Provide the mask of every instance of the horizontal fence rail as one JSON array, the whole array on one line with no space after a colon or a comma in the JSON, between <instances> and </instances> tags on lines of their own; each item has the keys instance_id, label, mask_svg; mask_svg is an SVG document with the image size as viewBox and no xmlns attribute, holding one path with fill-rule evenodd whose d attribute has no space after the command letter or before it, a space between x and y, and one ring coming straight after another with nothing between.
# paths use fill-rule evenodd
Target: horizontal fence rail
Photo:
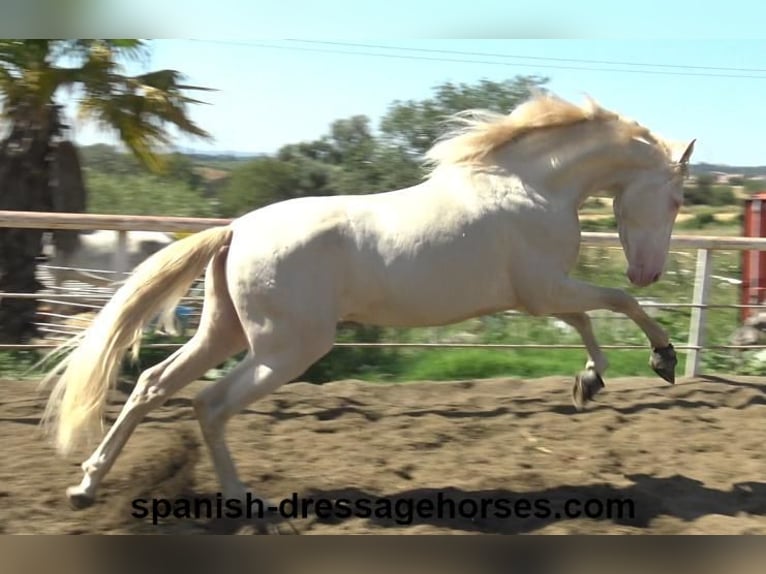
<instances>
[{"instance_id":1,"label":"horizontal fence rail","mask_svg":"<svg viewBox=\"0 0 766 574\"><path fill-rule=\"evenodd\" d=\"M0 210L0 228L31 228L35 229L141 231L182 232L198 232L212 227L231 223L233 219L217 218L198 218L116 215L9 211ZM671 237L671 248L722 250L766 250L766 238L759 238L728 236L702 236L677 234ZM618 234L610 232L582 232L582 244L590 246L621 246Z\"/></svg>"},{"instance_id":2,"label":"horizontal fence rail","mask_svg":"<svg viewBox=\"0 0 766 574\"><path fill-rule=\"evenodd\" d=\"M21 211L6 211L0 210L0 228L26 228L58 230L100 230L133 231L188 232L198 232L215 226L226 225L232 221L231 219L140 216L92 214L35 212Z\"/></svg>"},{"instance_id":3,"label":"horizontal fence rail","mask_svg":"<svg viewBox=\"0 0 766 574\"><path fill-rule=\"evenodd\" d=\"M749 250L766 251L766 238L685 235L679 234L671 237L671 249L696 249L696 262L692 303L671 303L641 302L642 307L664 309L682 308L691 309L688 343L684 345L675 345L676 349L687 351L685 376L699 375L701 354L705 349L766 349L766 345L706 345L704 333L708 309L721 308L766 308L766 304L712 304L708 302L711 280L715 278L737 284L739 280L712 275L712 252L718 250L736 251ZM127 231L151 231L173 233L194 233L216 226L227 225L232 219L142 216L8 211L0 211L0 228L27 228L47 230L114 230L118 235L117 250L113 255L113 270L86 270L116 277L117 285L127 271ZM335 347L445 348L521 349L582 349L583 344L528 344L438 343L408 343L386 342L379 343L337 342ZM113 294L88 285L88 287L76 293L0 293L0 298L38 299L42 302L71 302L83 308L97 310L101 307L93 303L106 302ZM617 233L601 232L581 232L581 244L586 247L622 247ZM0 344L0 350L43 349L57 347L62 341L21 345ZM70 336L76 327L46 324L45 329L48 333ZM645 349L646 345L601 345L605 349ZM201 295L183 297L181 303L202 303ZM157 343L145 345L149 348L179 347L178 343ZM48 312L48 317L59 318L65 316Z\"/></svg>"}]
</instances>

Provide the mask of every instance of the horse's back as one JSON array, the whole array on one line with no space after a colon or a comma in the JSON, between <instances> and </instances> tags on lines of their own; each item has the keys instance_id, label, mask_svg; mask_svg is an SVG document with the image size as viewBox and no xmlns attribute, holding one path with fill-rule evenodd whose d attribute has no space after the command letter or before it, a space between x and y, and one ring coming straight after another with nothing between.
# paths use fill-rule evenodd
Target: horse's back
<instances>
[{"instance_id":1,"label":"horse's back","mask_svg":"<svg viewBox=\"0 0 766 574\"><path fill-rule=\"evenodd\" d=\"M503 270L502 242L491 213L486 215L448 190L436 190L423 187L362 196L338 196L296 199L270 205L242 216L233 223L234 237L229 253L228 274L239 297L255 296L262 310L268 311L270 305L302 308L313 313L320 307L337 315L337 319L392 325L441 324L474 314L479 309L486 312L509 305L507 277Z\"/></svg>"}]
</instances>

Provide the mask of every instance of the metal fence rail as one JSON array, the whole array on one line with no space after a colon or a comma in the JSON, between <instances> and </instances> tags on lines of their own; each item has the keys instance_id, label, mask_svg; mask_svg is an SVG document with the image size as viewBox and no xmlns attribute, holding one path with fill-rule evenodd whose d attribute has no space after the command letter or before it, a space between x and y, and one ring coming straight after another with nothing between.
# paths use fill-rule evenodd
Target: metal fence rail
<instances>
[{"instance_id":1,"label":"metal fence rail","mask_svg":"<svg viewBox=\"0 0 766 574\"><path fill-rule=\"evenodd\" d=\"M699 374L702 351L712 349L762 349L765 345L707 345L704 336L708 309L718 308L766 308L764 304L740 305L712 304L708 302L712 278L712 254L716 251L766 250L766 238L675 235L671 238L671 249L693 249L697 251L692 303L668 303L645 302L641 306L665 309L682 308L691 309L688 342L675 348L687 351L685 376L693 376ZM117 249L113 255L114 274L120 278L127 270L127 231L196 232L215 226L229 224L229 219L216 219L55 213L0 211L0 228L19 228L89 230L114 230L118 235ZM524 349L559 349L582 348L582 344L494 344L472 343L404 343L390 342L380 343L336 342L337 347L447 348ZM44 301L70 304L96 310L111 297L111 292L89 286L70 293L0 293L0 298L34 298ZM621 247L619 237L616 233L582 232L582 246ZM23 345L0 345L0 350L37 349L54 348L60 343L54 342ZM71 336L77 328L45 323L45 327L53 334ZM202 297L197 287L198 295L187 296L182 301L190 304L198 315ZM644 349L646 345L601 345L605 349ZM179 346L171 343L154 343L146 346L158 348ZM43 316L55 317L55 312Z\"/></svg>"}]
</instances>

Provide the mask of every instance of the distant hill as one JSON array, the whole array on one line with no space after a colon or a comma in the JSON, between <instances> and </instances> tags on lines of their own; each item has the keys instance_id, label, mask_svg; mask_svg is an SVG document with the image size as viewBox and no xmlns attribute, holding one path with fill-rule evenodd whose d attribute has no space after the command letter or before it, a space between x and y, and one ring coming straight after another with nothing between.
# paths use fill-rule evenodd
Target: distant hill
<instances>
[{"instance_id":1,"label":"distant hill","mask_svg":"<svg viewBox=\"0 0 766 574\"><path fill-rule=\"evenodd\" d=\"M694 175L702 173L717 172L734 175L741 175L748 178L758 177L762 177L766 178L766 166L735 166L719 164L700 163L696 164L692 164L690 168L690 173Z\"/></svg>"},{"instance_id":2,"label":"distant hill","mask_svg":"<svg viewBox=\"0 0 766 574\"><path fill-rule=\"evenodd\" d=\"M244 152L233 150L214 150L210 151L178 146L172 151L191 157L211 158L210 157L225 159L250 158L268 155L270 155L265 153L251 152Z\"/></svg>"}]
</instances>

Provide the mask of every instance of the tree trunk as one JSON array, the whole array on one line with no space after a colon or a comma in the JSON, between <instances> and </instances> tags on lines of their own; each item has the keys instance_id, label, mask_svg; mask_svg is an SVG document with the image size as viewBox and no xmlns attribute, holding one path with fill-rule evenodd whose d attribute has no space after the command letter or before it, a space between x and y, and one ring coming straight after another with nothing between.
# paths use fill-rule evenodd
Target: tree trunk
<instances>
[{"instance_id":1,"label":"tree trunk","mask_svg":"<svg viewBox=\"0 0 766 574\"><path fill-rule=\"evenodd\" d=\"M55 147L55 161L50 182L53 206L53 211L65 213L84 213L86 209L86 193L80 159L76 146L70 141L64 139ZM80 230L54 230L52 235L56 253L71 255L79 245Z\"/></svg>"},{"instance_id":2,"label":"tree trunk","mask_svg":"<svg viewBox=\"0 0 766 574\"><path fill-rule=\"evenodd\" d=\"M19 107L9 115L13 118L9 134L0 144L0 210L52 211L53 205L50 182L51 166L55 151L55 139L61 128L58 118L58 109L51 106L43 110ZM36 293L42 286L36 278L36 259L41 253L41 242L43 230L2 228L0 232L0 292ZM35 323L38 300L32 299L2 298L0 302L0 343L18 344L38 335Z\"/></svg>"}]
</instances>

